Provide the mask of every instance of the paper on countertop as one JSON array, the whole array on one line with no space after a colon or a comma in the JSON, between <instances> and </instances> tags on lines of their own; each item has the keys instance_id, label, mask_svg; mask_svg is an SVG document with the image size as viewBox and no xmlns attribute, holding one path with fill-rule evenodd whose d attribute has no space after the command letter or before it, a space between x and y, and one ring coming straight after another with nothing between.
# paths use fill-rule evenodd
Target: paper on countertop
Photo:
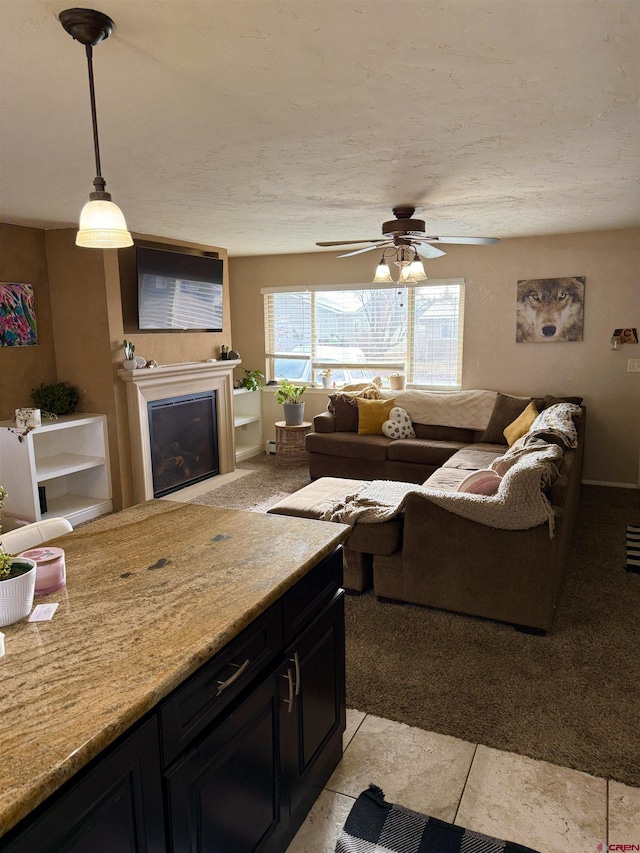
<instances>
[{"instance_id":1,"label":"paper on countertop","mask_svg":"<svg viewBox=\"0 0 640 853\"><path fill-rule=\"evenodd\" d=\"M33 610L29 618L28 622L41 621L46 621L51 620L59 604L57 603L38 604Z\"/></svg>"}]
</instances>

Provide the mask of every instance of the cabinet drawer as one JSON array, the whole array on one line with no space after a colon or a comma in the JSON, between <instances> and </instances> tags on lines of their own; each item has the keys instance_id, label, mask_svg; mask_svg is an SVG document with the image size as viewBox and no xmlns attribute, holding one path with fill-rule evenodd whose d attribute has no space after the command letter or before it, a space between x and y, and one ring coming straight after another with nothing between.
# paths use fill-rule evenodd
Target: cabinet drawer
<instances>
[{"instance_id":1,"label":"cabinet drawer","mask_svg":"<svg viewBox=\"0 0 640 853\"><path fill-rule=\"evenodd\" d=\"M320 562L283 597L282 603L283 609L284 643L288 644L299 634L304 627L310 623L331 600L342 584L343 574L342 549L341 547Z\"/></svg>"},{"instance_id":2,"label":"cabinet drawer","mask_svg":"<svg viewBox=\"0 0 640 853\"><path fill-rule=\"evenodd\" d=\"M187 748L193 739L246 687L255 679L283 648L281 605L278 603L249 626L222 651L209 661L181 687L168 698L160 708L161 740L164 767L170 763Z\"/></svg>"}]
</instances>

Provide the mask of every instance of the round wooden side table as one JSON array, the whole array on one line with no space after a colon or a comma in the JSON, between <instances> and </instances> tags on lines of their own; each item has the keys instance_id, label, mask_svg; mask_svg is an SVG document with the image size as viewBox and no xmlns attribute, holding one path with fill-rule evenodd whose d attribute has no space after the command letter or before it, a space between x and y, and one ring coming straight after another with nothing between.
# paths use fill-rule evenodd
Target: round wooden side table
<instances>
[{"instance_id":1,"label":"round wooden side table","mask_svg":"<svg viewBox=\"0 0 640 853\"><path fill-rule=\"evenodd\" d=\"M312 425L310 421L294 426L288 426L285 421L275 422L276 432L276 465L280 467L296 467L307 463L308 457L305 447L305 437L311 431Z\"/></svg>"}]
</instances>

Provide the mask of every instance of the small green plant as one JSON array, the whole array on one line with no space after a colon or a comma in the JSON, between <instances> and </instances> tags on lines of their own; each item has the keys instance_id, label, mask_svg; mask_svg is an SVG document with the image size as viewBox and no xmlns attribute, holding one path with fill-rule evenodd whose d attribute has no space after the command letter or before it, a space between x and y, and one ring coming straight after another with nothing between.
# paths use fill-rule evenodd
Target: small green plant
<instances>
[{"instance_id":1,"label":"small green plant","mask_svg":"<svg viewBox=\"0 0 640 853\"><path fill-rule=\"evenodd\" d=\"M76 388L65 382L48 384L41 383L38 387L32 390L31 398L35 407L39 408L44 412L52 413L58 415L72 414L75 410L79 401L80 396Z\"/></svg>"},{"instance_id":2,"label":"small green plant","mask_svg":"<svg viewBox=\"0 0 640 853\"><path fill-rule=\"evenodd\" d=\"M329 368L325 368L320 372L320 376L323 377L330 377L332 374L332 370Z\"/></svg>"},{"instance_id":3,"label":"small green plant","mask_svg":"<svg viewBox=\"0 0 640 853\"><path fill-rule=\"evenodd\" d=\"M135 345L131 342L125 339L123 342L124 347L125 359L130 360L134 358L135 349Z\"/></svg>"},{"instance_id":4,"label":"small green plant","mask_svg":"<svg viewBox=\"0 0 640 853\"><path fill-rule=\"evenodd\" d=\"M251 391L255 391L260 390L263 386L264 374L259 370L250 371L244 368L244 376L241 383L241 387L245 388Z\"/></svg>"},{"instance_id":5,"label":"small green plant","mask_svg":"<svg viewBox=\"0 0 640 853\"><path fill-rule=\"evenodd\" d=\"M11 566L12 558L4 549L0 543L0 581L8 579L11 574ZM7 496L6 490L0 485L0 508L4 506ZM0 534L2 529L1 524L0 525Z\"/></svg>"},{"instance_id":6,"label":"small green plant","mask_svg":"<svg viewBox=\"0 0 640 853\"><path fill-rule=\"evenodd\" d=\"M283 404L291 404L292 403L296 404L304 402L299 399L306 390L307 385L298 386L291 383L286 379L282 379L280 384L274 394L277 398L278 403Z\"/></svg>"}]
</instances>

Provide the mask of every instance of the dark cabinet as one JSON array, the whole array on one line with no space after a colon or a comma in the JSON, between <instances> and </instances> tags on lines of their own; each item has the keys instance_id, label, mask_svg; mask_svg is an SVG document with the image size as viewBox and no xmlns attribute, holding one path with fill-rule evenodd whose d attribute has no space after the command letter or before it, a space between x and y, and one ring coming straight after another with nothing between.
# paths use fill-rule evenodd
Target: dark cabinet
<instances>
[{"instance_id":1,"label":"dark cabinet","mask_svg":"<svg viewBox=\"0 0 640 853\"><path fill-rule=\"evenodd\" d=\"M345 718L344 593L341 588L342 556L340 548L311 569L302 579L163 701L152 713L79 773L0 841L1 853L234 853L283 853L341 757Z\"/></svg>"},{"instance_id":2,"label":"dark cabinet","mask_svg":"<svg viewBox=\"0 0 640 853\"><path fill-rule=\"evenodd\" d=\"M121 853L165 853L166 847L157 720L154 716L120 741L116 747L102 755L28 818L26 827L21 825L0 841L0 849L6 853Z\"/></svg>"},{"instance_id":3,"label":"dark cabinet","mask_svg":"<svg viewBox=\"0 0 640 853\"><path fill-rule=\"evenodd\" d=\"M280 828L282 803L280 775L279 720L279 699L276 673L272 674L253 691L250 697L227 717L190 752L167 772L166 779L172 851L208 851L218 853L242 853L268 849L266 845Z\"/></svg>"},{"instance_id":4,"label":"dark cabinet","mask_svg":"<svg viewBox=\"0 0 640 853\"><path fill-rule=\"evenodd\" d=\"M345 726L344 609L344 592L340 589L331 602L286 651L286 673L292 684L292 702L287 701L281 706L283 767L290 819L297 829L342 755L342 736Z\"/></svg>"}]
</instances>

